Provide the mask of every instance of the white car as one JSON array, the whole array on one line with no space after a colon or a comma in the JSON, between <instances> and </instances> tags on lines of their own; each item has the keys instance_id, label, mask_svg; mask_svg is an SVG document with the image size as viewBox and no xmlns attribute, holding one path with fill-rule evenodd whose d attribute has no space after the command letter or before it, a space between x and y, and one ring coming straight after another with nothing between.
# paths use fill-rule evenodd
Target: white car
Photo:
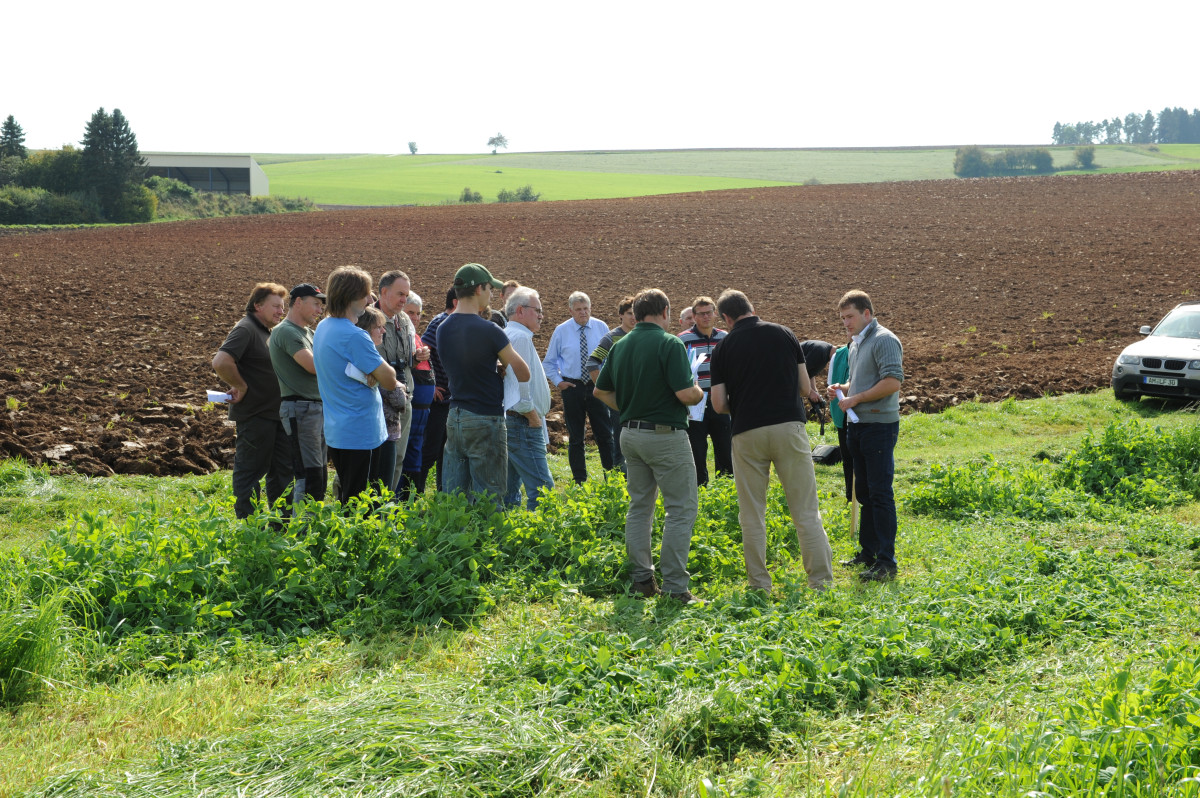
<instances>
[{"instance_id":1,"label":"white car","mask_svg":"<svg viewBox=\"0 0 1200 798\"><path fill-rule=\"evenodd\" d=\"M1112 388L1117 399L1135 401L1142 395L1186 399L1200 399L1200 301L1177 304L1153 329L1147 325L1140 328L1140 333L1148 337L1126 347L1117 359L1112 372Z\"/></svg>"}]
</instances>

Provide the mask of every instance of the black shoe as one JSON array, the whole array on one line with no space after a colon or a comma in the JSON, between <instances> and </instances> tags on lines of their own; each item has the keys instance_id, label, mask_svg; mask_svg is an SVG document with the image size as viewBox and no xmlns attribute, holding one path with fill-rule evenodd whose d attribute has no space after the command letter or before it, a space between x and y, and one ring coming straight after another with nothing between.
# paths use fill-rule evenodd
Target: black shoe
<instances>
[{"instance_id":1,"label":"black shoe","mask_svg":"<svg viewBox=\"0 0 1200 798\"><path fill-rule=\"evenodd\" d=\"M686 605L695 604L704 604L704 601L696 597L687 590L680 593L664 593L665 596Z\"/></svg>"},{"instance_id":2,"label":"black shoe","mask_svg":"<svg viewBox=\"0 0 1200 798\"><path fill-rule=\"evenodd\" d=\"M875 563L874 558L870 557L863 552L859 551L852 559L843 561L839 564L844 567L851 568L865 566L869 568L874 567Z\"/></svg>"},{"instance_id":3,"label":"black shoe","mask_svg":"<svg viewBox=\"0 0 1200 798\"><path fill-rule=\"evenodd\" d=\"M633 582L631 586L632 592L636 593L645 598L651 598L660 594L661 591L654 577L652 575L649 580L638 582Z\"/></svg>"},{"instance_id":4,"label":"black shoe","mask_svg":"<svg viewBox=\"0 0 1200 798\"><path fill-rule=\"evenodd\" d=\"M894 567L888 567L878 564L865 570L859 574L859 579L864 582L889 582L895 579L897 575L897 569Z\"/></svg>"}]
</instances>

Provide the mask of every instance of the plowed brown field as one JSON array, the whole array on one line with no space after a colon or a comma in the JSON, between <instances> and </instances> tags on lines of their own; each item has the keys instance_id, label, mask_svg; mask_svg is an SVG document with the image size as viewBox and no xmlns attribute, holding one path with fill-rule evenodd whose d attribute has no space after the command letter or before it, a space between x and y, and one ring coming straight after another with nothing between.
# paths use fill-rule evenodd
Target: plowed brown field
<instances>
[{"instance_id":1,"label":"plowed brown field","mask_svg":"<svg viewBox=\"0 0 1200 798\"><path fill-rule=\"evenodd\" d=\"M458 265L480 261L502 279L515 278L539 290L549 314L538 343L567 315L566 297L577 288L591 295L597 317L612 322L619 297L646 286L662 287L680 308L694 296L733 287L746 291L761 317L791 326L801 338L842 339L835 303L847 288L869 291L880 318L904 343L908 378L901 393L906 411L934 411L968 398L990 400L1092 389L1107 385L1113 356L1148 323L1200 286L1200 171L1164 173L777 188L599 201L356 210L18 234L0 237L0 280L8 310L0 319L0 387L9 402L0 419L0 453L85 473L202 473L231 464L233 433L221 408L204 410L204 389L220 387L209 363L257 280L323 283L333 267L355 262L376 275L395 267L407 272L434 313Z\"/></svg>"}]
</instances>

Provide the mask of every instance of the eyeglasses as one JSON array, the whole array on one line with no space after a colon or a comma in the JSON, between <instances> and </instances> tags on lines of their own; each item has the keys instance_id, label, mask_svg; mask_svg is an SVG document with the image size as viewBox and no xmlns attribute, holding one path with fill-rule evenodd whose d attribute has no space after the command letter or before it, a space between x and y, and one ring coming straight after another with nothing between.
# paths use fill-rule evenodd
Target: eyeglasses
<instances>
[{"instance_id":1,"label":"eyeglasses","mask_svg":"<svg viewBox=\"0 0 1200 798\"><path fill-rule=\"evenodd\" d=\"M524 307L534 311L536 315L541 316L545 315L542 308L528 305L521 305Z\"/></svg>"}]
</instances>

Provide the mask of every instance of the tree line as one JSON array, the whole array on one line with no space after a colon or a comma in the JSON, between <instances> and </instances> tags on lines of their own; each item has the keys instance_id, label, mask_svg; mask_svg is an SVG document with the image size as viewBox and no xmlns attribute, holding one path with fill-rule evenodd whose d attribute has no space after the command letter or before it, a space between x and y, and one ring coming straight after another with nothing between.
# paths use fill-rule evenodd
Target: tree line
<instances>
[{"instance_id":1,"label":"tree line","mask_svg":"<svg viewBox=\"0 0 1200 798\"><path fill-rule=\"evenodd\" d=\"M155 216L158 198L144 183L146 162L139 153L136 136L121 111L115 108L111 114L100 107L86 124L81 150L67 144L58 150L30 153L24 145L24 130L10 114L0 128L0 223L74 223L151 221Z\"/></svg>"},{"instance_id":2,"label":"tree line","mask_svg":"<svg viewBox=\"0 0 1200 798\"><path fill-rule=\"evenodd\" d=\"M1137 144L1168 143L1200 143L1200 110L1194 109L1190 112L1182 108L1163 108L1157 116L1149 109L1143 114L1131 113L1122 118L1105 119L1098 123L1090 121L1071 124L1055 123L1052 136L1052 145L1064 146L1132 143Z\"/></svg>"}]
</instances>

